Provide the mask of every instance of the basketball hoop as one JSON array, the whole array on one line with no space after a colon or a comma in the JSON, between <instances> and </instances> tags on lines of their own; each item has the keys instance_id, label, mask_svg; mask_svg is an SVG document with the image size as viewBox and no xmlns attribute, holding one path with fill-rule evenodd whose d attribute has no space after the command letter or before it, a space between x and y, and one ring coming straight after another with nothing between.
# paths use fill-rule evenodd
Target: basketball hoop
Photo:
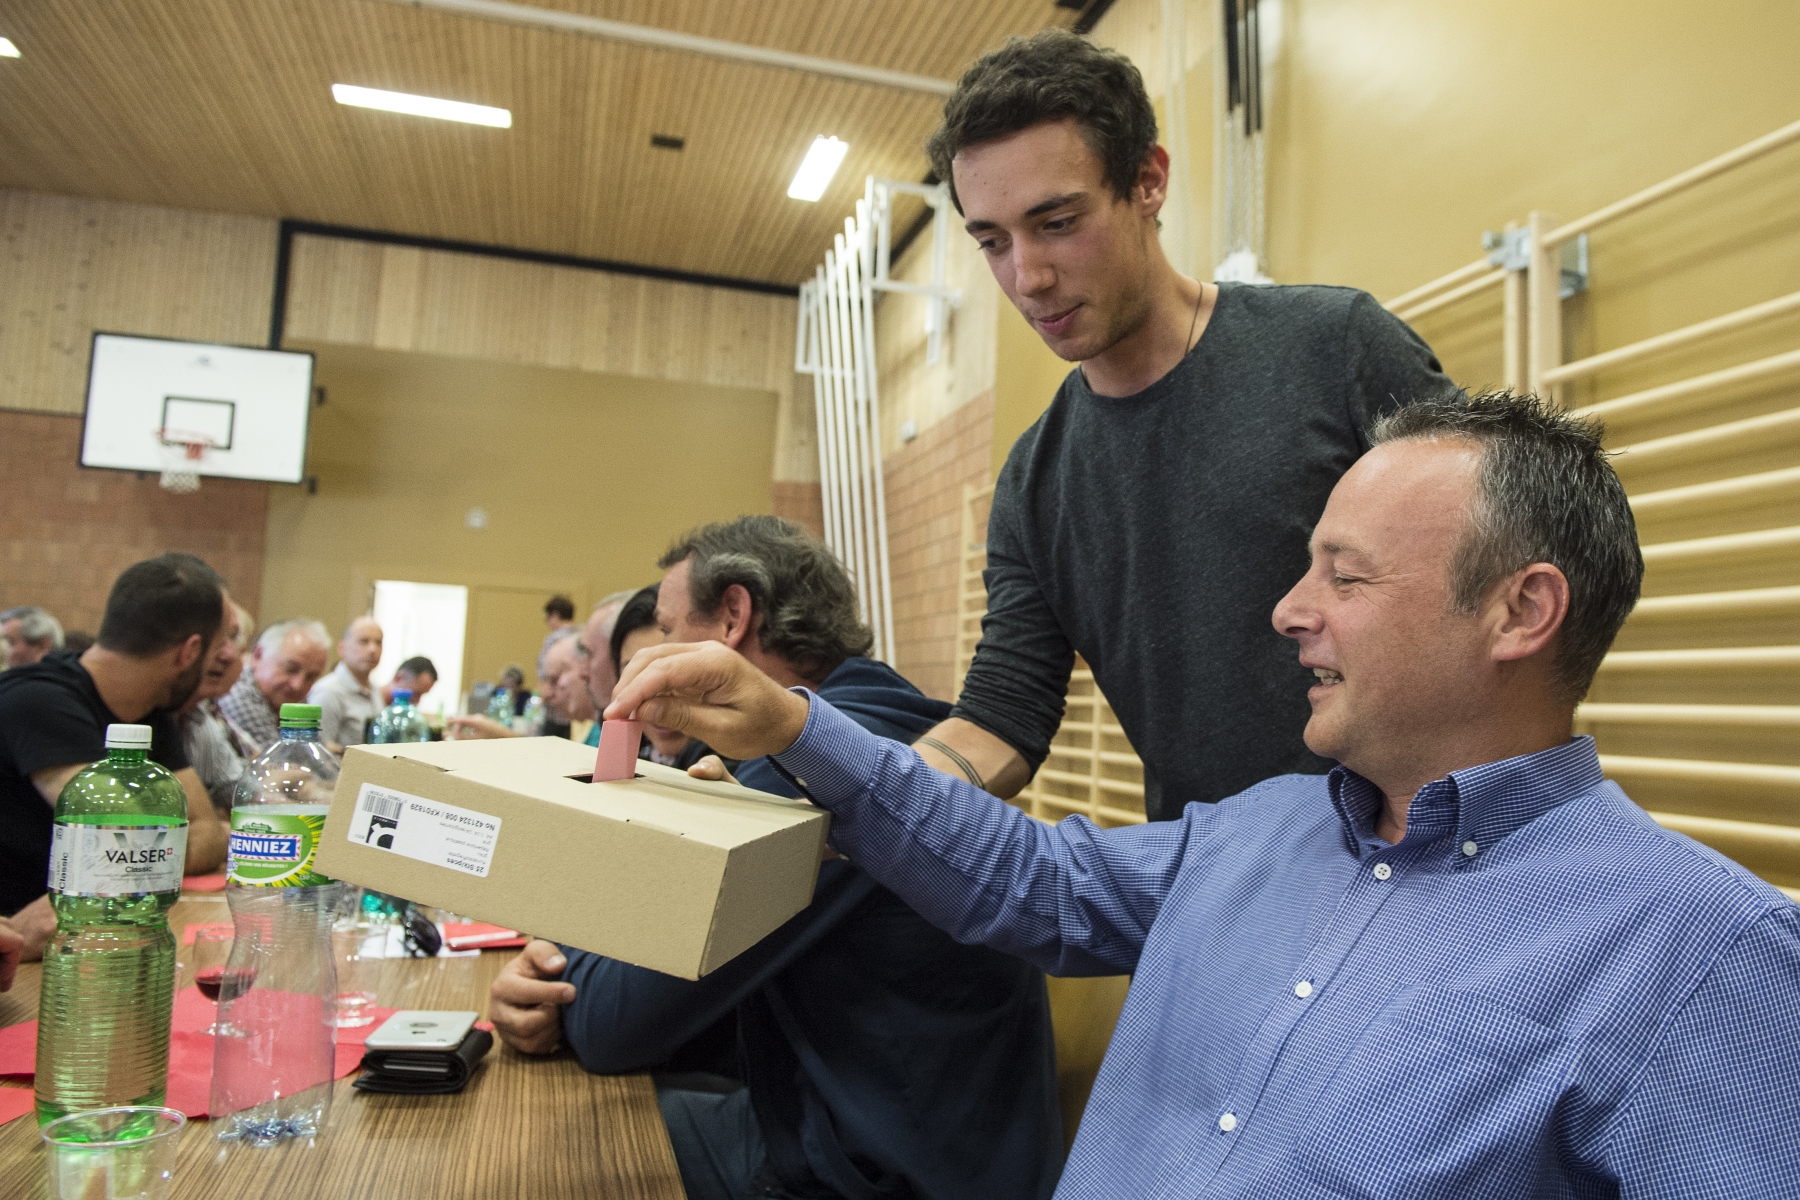
<instances>
[{"instance_id":1,"label":"basketball hoop","mask_svg":"<svg viewBox=\"0 0 1800 1200\"><path fill-rule=\"evenodd\" d=\"M181 494L193 493L199 489L199 466L204 460L206 452L217 444L209 434L166 427L152 431L162 449L163 467L159 485L172 493Z\"/></svg>"}]
</instances>

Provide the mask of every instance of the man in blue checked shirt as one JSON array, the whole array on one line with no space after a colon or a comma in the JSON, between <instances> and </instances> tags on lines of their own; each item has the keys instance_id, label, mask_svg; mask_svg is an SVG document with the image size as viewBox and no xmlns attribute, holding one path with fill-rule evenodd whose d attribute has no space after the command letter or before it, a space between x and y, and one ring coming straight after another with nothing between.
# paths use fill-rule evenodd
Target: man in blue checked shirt
<instances>
[{"instance_id":1,"label":"man in blue checked shirt","mask_svg":"<svg viewBox=\"0 0 1800 1200\"><path fill-rule=\"evenodd\" d=\"M733 757L768 753L833 814L832 843L955 937L1003 948L1058 974L1133 973L1134 980L1058 1192L1069 1197L1800 1197L1800 908L1722 856L1654 823L1602 775L1591 739L1571 737L1573 710L1636 598L1643 567L1629 506L1593 426L1536 401L1503 394L1406 406L1371 431L1375 447L1339 481L1311 538L1312 567L1273 612L1314 678L1307 745L1341 764L1327 776L1278 776L1215 805L1189 804L1179 821L1104 831L1077 817L1051 827L922 764L910 748L871 737L819 700L781 690L719 646L664 646L633 663L610 710L677 726Z\"/></svg>"}]
</instances>

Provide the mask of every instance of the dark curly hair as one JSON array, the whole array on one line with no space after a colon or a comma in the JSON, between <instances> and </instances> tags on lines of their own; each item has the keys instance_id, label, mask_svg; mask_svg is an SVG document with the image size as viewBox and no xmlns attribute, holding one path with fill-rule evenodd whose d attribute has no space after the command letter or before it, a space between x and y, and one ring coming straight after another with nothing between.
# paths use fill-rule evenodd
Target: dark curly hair
<instances>
[{"instance_id":1,"label":"dark curly hair","mask_svg":"<svg viewBox=\"0 0 1800 1200\"><path fill-rule=\"evenodd\" d=\"M951 168L952 160L963 148L1001 138L1043 122L1073 118L1103 167L1108 184L1120 200L1129 199L1143 163L1158 142L1156 116L1137 67L1121 53L1099 47L1066 29L1050 28L1028 38L1012 37L1003 47L979 59L964 74L945 105L943 123L925 147L936 178L949 182L952 201L961 213Z\"/></svg>"},{"instance_id":2,"label":"dark curly hair","mask_svg":"<svg viewBox=\"0 0 1800 1200\"><path fill-rule=\"evenodd\" d=\"M1450 564L1453 608L1472 614L1492 585L1533 563L1546 562L1560 568L1570 584L1569 609L1559 635L1555 674L1567 700L1579 701L1587 692L1605 654L1638 599L1644 567L1631 506L1602 443L1604 428L1599 422L1569 415L1535 395L1497 391L1472 396L1456 395L1409 404L1380 419L1369 433L1372 446L1406 440L1458 438L1477 443L1481 452L1476 496L1469 527Z\"/></svg>"},{"instance_id":3,"label":"dark curly hair","mask_svg":"<svg viewBox=\"0 0 1800 1200\"><path fill-rule=\"evenodd\" d=\"M856 591L842 565L823 543L793 522L770 515L750 515L697 528L680 538L658 561L663 570L689 560L689 594L694 611L706 617L716 612L729 586L742 585L751 599L753 611L764 618L758 640L762 650L785 659L801 677L817 683L848 658L865 656L873 644L873 636L860 617Z\"/></svg>"}]
</instances>

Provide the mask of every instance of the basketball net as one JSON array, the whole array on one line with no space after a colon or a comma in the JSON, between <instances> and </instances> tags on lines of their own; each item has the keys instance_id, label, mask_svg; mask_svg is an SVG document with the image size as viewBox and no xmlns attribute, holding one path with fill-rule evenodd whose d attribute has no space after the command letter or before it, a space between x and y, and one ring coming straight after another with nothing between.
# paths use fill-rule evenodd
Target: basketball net
<instances>
[{"instance_id":1,"label":"basketball net","mask_svg":"<svg viewBox=\"0 0 1800 1200\"><path fill-rule=\"evenodd\" d=\"M192 431L163 428L155 431L163 456L164 467L160 479L160 486L175 494L187 494L197 491L200 485L199 468L204 459L205 453L213 444L213 439L205 434Z\"/></svg>"}]
</instances>

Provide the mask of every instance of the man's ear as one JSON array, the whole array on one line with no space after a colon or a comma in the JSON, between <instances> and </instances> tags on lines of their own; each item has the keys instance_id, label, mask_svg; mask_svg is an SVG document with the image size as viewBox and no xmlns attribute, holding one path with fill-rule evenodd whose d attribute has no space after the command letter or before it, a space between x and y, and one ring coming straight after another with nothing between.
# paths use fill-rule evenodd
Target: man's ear
<instances>
[{"instance_id":1,"label":"man's ear","mask_svg":"<svg viewBox=\"0 0 1800 1200\"><path fill-rule=\"evenodd\" d=\"M1567 617L1570 600L1569 582L1562 571L1552 564L1539 562L1527 566L1498 585L1491 600L1493 624L1492 658L1497 662L1524 660L1542 652L1551 644Z\"/></svg>"},{"instance_id":2,"label":"man's ear","mask_svg":"<svg viewBox=\"0 0 1800 1200\"><path fill-rule=\"evenodd\" d=\"M206 648L205 640L198 634L192 634L173 650L173 667L178 672L186 671L201 655Z\"/></svg>"},{"instance_id":3,"label":"man's ear","mask_svg":"<svg viewBox=\"0 0 1800 1200\"><path fill-rule=\"evenodd\" d=\"M1170 173L1170 160L1166 149L1159 144L1153 147L1140 165L1135 185L1133 199L1143 217L1156 217L1166 202Z\"/></svg>"},{"instance_id":4,"label":"man's ear","mask_svg":"<svg viewBox=\"0 0 1800 1200\"><path fill-rule=\"evenodd\" d=\"M724 624L721 640L729 649L741 650L744 643L753 631L755 618L753 602L746 588L737 584L731 584L725 591L720 601L718 613Z\"/></svg>"}]
</instances>

